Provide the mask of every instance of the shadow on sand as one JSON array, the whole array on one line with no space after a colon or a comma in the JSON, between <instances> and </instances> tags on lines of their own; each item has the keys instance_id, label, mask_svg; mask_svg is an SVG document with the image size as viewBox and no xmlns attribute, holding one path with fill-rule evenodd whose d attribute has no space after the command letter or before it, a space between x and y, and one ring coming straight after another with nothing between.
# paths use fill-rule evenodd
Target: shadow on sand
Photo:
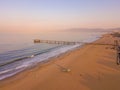
<instances>
[{"instance_id":1,"label":"shadow on sand","mask_svg":"<svg viewBox=\"0 0 120 90\"><path fill-rule=\"evenodd\" d=\"M120 66L117 65L115 59L116 61L116 58L114 54L113 53L109 53L109 55L101 57L101 59L97 60L98 65L99 65L98 69L94 72L91 73L93 74L85 73L83 77L82 84L88 87L89 88L91 89L89 90L120 90L120 84L119 86L120 82Z\"/></svg>"}]
</instances>

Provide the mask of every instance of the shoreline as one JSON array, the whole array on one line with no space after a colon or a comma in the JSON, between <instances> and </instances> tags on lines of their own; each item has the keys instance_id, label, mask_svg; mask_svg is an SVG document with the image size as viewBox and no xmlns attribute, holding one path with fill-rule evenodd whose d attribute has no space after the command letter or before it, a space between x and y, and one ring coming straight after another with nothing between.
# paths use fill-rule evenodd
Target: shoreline
<instances>
[{"instance_id":1,"label":"shoreline","mask_svg":"<svg viewBox=\"0 0 120 90\"><path fill-rule=\"evenodd\" d=\"M106 90L101 88L97 85L96 85L94 89L93 84L102 82L102 84L103 88L108 88L109 85L105 85L107 84L105 82L104 86L102 81L109 83L109 81L113 79L110 77L110 80L106 80L106 74L112 73L111 75L115 73L118 75L120 74L119 69L118 65L117 67L115 62L114 60L114 62L110 59L115 59L115 54L114 56L115 51L111 49L107 49L105 48L109 46L101 45L103 46L97 45L91 45L87 44L89 45L84 45L80 48L76 49L66 53L55 58L53 58L48 62L42 65L38 65L34 67L31 69L21 72L18 74L5 80L1 81L0 82L0 89L3 90L17 90L23 85L22 90L40 90L38 89L45 90L56 90L56 88L59 90L73 90L77 89L88 90ZM109 43L107 42L112 41L113 43L114 38L103 35L102 38L99 39L95 41L100 43L102 42ZM105 60L105 63L107 59L112 61L113 68L105 67L107 66L102 67L101 65L103 65ZM56 65L54 64L58 64L64 67L72 69L70 70L72 71L68 73L66 72L62 72L60 68ZM111 58L109 58L109 52L111 56L112 54ZM105 69L101 70L101 67ZM92 50L92 51L90 54L89 52ZM103 57L104 55L108 57ZM109 87L112 87L111 83L110 84L111 86ZM115 89L118 90L120 89L118 86L119 89ZM62 87L58 86L61 85ZM107 76L107 77L110 76L110 75ZM120 78L118 77L116 77L119 78L118 81ZM25 84L25 85L23 84L24 82ZM104 52L99 52L102 51ZM99 87L100 89L97 88ZM108 89L111 90L113 89ZM75 61L76 59L76 63ZM54 85L55 83L55 87Z\"/></svg>"},{"instance_id":2,"label":"shoreline","mask_svg":"<svg viewBox=\"0 0 120 90\"><path fill-rule=\"evenodd\" d=\"M77 50L78 49L79 49L85 46L87 44L84 44L79 46L75 48L74 48L71 50L65 51L67 52L62 53L57 56L55 56L45 60L46 61L42 61L36 64L21 71L11 76L4 79L0 80L0 84L1 82L5 82L8 81L8 83L10 79L10 82L12 78L13 80L15 76L16 78L19 74L26 73L32 70L33 69L35 69L41 67L46 66L46 64L52 63L56 61L56 60L61 58Z\"/></svg>"},{"instance_id":3,"label":"shoreline","mask_svg":"<svg viewBox=\"0 0 120 90\"><path fill-rule=\"evenodd\" d=\"M23 72L25 72L29 70L30 69L34 69L34 68L39 66L43 64L51 62L53 59L56 59L65 55L68 53L72 52L85 46L87 44L85 43L81 44L79 44L79 45L71 49L59 54L59 55L54 56L44 60L44 61L39 62L32 66L26 68L20 71L19 71L16 73L10 76L4 78L0 80L1 81L3 81L11 78ZM95 37L89 40L87 40L87 43L93 43L102 37L102 34L101 36ZM28 57L27 56L27 58L28 58Z\"/></svg>"},{"instance_id":4,"label":"shoreline","mask_svg":"<svg viewBox=\"0 0 120 90\"><path fill-rule=\"evenodd\" d=\"M32 71L30 70L35 69L41 67L45 65L46 67L46 64L52 63L56 61L58 59L62 59L60 58L64 57L69 54L75 52L73 51L77 51L77 50L82 48L86 46L88 44L83 44L71 50L65 51L67 52L62 53L57 56L52 57L44 61L40 62L35 65L25 69L26 70L21 71L17 73L16 74L4 79L0 80L0 83L3 82L9 81L11 79L18 76L20 74L29 72L29 70ZM97 36L98 39L95 40L89 43L93 43L97 41L102 38L104 38L102 37L106 34L102 34L104 35L100 35L102 36L98 38Z\"/></svg>"}]
</instances>

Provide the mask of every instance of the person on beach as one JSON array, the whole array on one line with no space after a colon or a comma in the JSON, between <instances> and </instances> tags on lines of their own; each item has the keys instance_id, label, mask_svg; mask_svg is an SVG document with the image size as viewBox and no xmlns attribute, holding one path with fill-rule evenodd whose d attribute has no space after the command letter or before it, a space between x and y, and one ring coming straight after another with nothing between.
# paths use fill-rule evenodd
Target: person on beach
<instances>
[{"instance_id":1,"label":"person on beach","mask_svg":"<svg viewBox=\"0 0 120 90\"><path fill-rule=\"evenodd\" d=\"M119 65L120 63L120 46L117 46L117 65Z\"/></svg>"}]
</instances>

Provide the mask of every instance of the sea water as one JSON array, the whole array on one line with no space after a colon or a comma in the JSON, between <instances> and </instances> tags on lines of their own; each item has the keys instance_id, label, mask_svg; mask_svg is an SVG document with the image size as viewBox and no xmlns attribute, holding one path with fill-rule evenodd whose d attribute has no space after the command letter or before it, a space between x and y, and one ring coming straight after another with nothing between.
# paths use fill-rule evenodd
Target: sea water
<instances>
[{"instance_id":1,"label":"sea water","mask_svg":"<svg viewBox=\"0 0 120 90\"><path fill-rule=\"evenodd\" d=\"M34 39L49 40L67 41L84 42L92 42L98 39L101 35L105 33L106 32L96 31L86 31L72 32L74 31L68 32L69 31L63 32L58 32L52 31L54 32L42 32L34 34L29 33L23 34L25 33L0 33L0 80L7 78L16 74L26 69L36 65L42 62L48 61L49 59L53 57L57 57L57 56L66 52L74 49L83 45L83 43L74 45L69 45L51 44L44 43L34 44L33 41Z\"/></svg>"}]
</instances>

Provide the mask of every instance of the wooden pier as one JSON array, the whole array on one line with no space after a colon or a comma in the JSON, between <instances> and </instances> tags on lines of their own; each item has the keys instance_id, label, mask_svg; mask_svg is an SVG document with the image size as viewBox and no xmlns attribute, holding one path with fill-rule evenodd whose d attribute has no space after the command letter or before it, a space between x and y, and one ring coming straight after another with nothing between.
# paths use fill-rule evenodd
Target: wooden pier
<instances>
[{"instance_id":1,"label":"wooden pier","mask_svg":"<svg viewBox=\"0 0 120 90\"><path fill-rule=\"evenodd\" d=\"M37 43L42 43L55 44L67 45L71 45L82 44L87 44L100 45L107 45L116 46L116 44L112 44L108 43L109 44L105 43L99 43L91 42L93 43L83 42L73 42L67 41L63 41L49 40L45 40L35 39L34 41L35 45Z\"/></svg>"},{"instance_id":2,"label":"wooden pier","mask_svg":"<svg viewBox=\"0 0 120 90\"><path fill-rule=\"evenodd\" d=\"M69 45L73 45L82 43L84 42L74 42L66 41L62 41L50 40L42 40L36 39L35 38L34 43L43 43L54 44L58 44Z\"/></svg>"}]
</instances>

